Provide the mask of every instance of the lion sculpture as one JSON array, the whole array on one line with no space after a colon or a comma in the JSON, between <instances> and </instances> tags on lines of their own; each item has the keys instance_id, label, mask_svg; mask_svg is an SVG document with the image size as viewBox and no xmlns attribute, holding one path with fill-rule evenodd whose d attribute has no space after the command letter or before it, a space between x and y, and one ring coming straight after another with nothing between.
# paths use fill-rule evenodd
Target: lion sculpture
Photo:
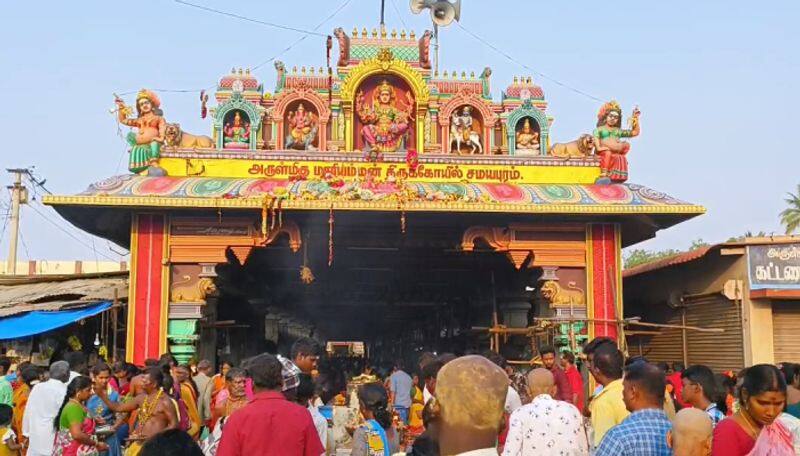
<instances>
[{"instance_id":1,"label":"lion sculpture","mask_svg":"<svg viewBox=\"0 0 800 456\"><path fill-rule=\"evenodd\" d=\"M207 277L200 278L197 282L192 283L192 277L188 275L184 275L181 280L173 284L173 288L171 292L171 300L174 302L204 302L207 296L216 292L217 288L212 279Z\"/></svg>"},{"instance_id":2,"label":"lion sculpture","mask_svg":"<svg viewBox=\"0 0 800 456\"><path fill-rule=\"evenodd\" d=\"M585 300L584 291L576 286L574 281L569 282L566 289L561 287L557 281L546 281L541 288L541 293L544 298L549 301L552 307L567 307L571 305L578 306L585 306Z\"/></svg>"},{"instance_id":3,"label":"lion sculpture","mask_svg":"<svg viewBox=\"0 0 800 456\"><path fill-rule=\"evenodd\" d=\"M587 134L583 134L576 140L566 143L557 143L553 144L549 151L550 156L565 158L581 158L589 156L591 154L593 147L593 139L591 135Z\"/></svg>"},{"instance_id":4,"label":"lion sculpture","mask_svg":"<svg viewBox=\"0 0 800 456\"><path fill-rule=\"evenodd\" d=\"M166 127L165 136L165 146L185 149L210 149L214 147L212 138L205 136L200 136L187 133L181 130L179 123L168 123Z\"/></svg>"}]
</instances>

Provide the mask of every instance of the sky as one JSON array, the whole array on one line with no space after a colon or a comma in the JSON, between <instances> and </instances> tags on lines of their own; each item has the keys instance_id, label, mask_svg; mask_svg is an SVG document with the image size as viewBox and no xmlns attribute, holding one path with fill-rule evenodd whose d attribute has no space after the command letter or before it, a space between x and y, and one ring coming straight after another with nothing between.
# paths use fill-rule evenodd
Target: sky
<instances>
[{"instance_id":1,"label":"sky","mask_svg":"<svg viewBox=\"0 0 800 456\"><path fill-rule=\"evenodd\" d=\"M619 100L626 115L637 104L641 110L642 135L632 140L629 180L706 207L707 214L658 233L657 237L636 246L649 249L686 248L696 238L715 243L748 231L782 233L778 215L784 207L783 197L800 183L800 151L797 144L800 68L800 1L701 1L641 2L462 0L461 22L441 31L441 70L476 71L492 67L492 91L497 100L514 75L531 76L544 90L549 114L556 119L550 130L554 142L566 142L592 130L599 102L559 84L563 84L598 98ZM275 70L270 59L276 56L288 66L325 66L325 37L310 35L284 53L284 49L304 34L213 14L168 0L128 2L92 0L43 3L9 2L0 18L0 87L5 108L0 110L0 167L32 167L53 194L74 194L102 178L126 172L126 148L111 114L113 95L133 92L143 87L188 91L160 93L166 118L194 134L210 134L211 120L199 118L198 90L211 87L233 67L259 67L253 71L268 89L275 86ZM379 24L380 0L306 0L302 2L192 0L202 5L269 22L328 34L339 25L349 32L355 26L373 28ZM20 259L121 260L124 252L71 226L36 199L22 211ZM419 34L430 25L429 15L412 15L407 0L386 0L386 28L412 28ZM8 192L3 190L0 206L0 258L5 258L8 247ZM464 29L478 35L514 58L515 63L472 38ZM343 5L336 17L321 23Z\"/></svg>"}]
</instances>

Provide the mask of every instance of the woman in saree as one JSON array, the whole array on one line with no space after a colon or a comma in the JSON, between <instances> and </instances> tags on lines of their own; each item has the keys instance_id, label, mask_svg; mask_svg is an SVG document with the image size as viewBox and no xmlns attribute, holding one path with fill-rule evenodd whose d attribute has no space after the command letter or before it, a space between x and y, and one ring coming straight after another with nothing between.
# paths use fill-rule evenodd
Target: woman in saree
<instances>
[{"instance_id":1,"label":"woman in saree","mask_svg":"<svg viewBox=\"0 0 800 456\"><path fill-rule=\"evenodd\" d=\"M78 376L69 383L63 402L54 420L53 425L56 431L56 435L52 456L88 456L97 455L102 451L107 451L108 447L104 442L100 442L94 434L94 422L86 409L85 404L92 394L92 382L89 377Z\"/></svg>"},{"instance_id":2,"label":"woman in saree","mask_svg":"<svg viewBox=\"0 0 800 456\"><path fill-rule=\"evenodd\" d=\"M712 456L794 456L793 438L789 429L778 419L783 411L786 403L786 383L781 372L774 366L766 364L759 364L746 369L743 376L742 384L739 390L739 410L732 416L721 421L714 429Z\"/></svg>"},{"instance_id":3,"label":"woman in saree","mask_svg":"<svg viewBox=\"0 0 800 456\"><path fill-rule=\"evenodd\" d=\"M95 421L99 425L106 427L110 433L105 441L109 448L107 452L108 456L122 456L121 444L127 436L127 424L123 415L118 419L116 415L96 394L93 394L86 403L89 414ZM95 388L105 390L110 401L117 404L121 399L119 393L112 388L109 383L111 376L111 368L104 363L100 362L93 367L91 372L93 381Z\"/></svg>"}]
</instances>

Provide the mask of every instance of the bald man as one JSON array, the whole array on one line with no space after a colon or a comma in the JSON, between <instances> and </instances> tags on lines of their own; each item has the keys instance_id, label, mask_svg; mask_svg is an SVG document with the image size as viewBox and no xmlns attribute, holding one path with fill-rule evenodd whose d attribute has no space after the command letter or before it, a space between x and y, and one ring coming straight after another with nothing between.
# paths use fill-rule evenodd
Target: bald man
<instances>
[{"instance_id":1,"label":"bald man","mask_svg":"<svg viewBox=\"0 0 800 456\"><path fill-rule=\"evenodd\" d=\"M439 436L440 454L444 456L455 456L467 453L471 456L497 456L496 446L498 435L504 419L504 404L509 384L507 375L503 369L482 356L472 355L458 358L445 364L438 373L436 383L436 396L440 409Z\"/></svg>"},{"instance_id":2,"label":"bald man","mask_svg":"<svg viewBox=\"0 0 800 456\"><path fill-rule=\"evenodd\" d=\"M503 456L529 456L548 454L566 454L576 456L589 455L588 439L580 411L571 403L554 399L557 389L554 376L549 369L539 368L531 371L527 376L527 388L532 401L513 412L510 418L509 431L504 449ZM534 434L537 438L525 438Z\"/></svg>"},{"instance_id":3,"label":"bald man","mask_svg":"<svg viewBox=\"0 0 800 456\"><path fill-rule=\"evenodd\" d=\"M695 408L685 408L677 413L672 428L667 434L667 444L673 451L674 456L711 456L713 425L711 420L705 411Z\"/></svg>"}]
</instances>

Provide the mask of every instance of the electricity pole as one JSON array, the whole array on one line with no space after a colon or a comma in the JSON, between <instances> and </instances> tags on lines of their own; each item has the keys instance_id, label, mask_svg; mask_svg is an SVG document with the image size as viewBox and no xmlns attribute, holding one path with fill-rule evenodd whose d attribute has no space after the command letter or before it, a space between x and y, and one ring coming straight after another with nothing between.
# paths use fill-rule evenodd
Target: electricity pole
<instances>
[{"instance_id":1,"label":"electricity pole","mask_svg":"<svg viewBox=\"0 0 800 456\"><path fill-rule=\"evenodd\" d=\"M7 169L8 172L14 175L14 181L13 185L7 187L11 192L12 201L10 222L11 226L11 236L9 240L10 247L9 248L8 266L7 270L9 275L16 275L17 251L19 231L20 215L20 208L21 204L27 204L28 200L28 195L26 187L22 184L22 175L28 173L28 169Z\"/></svg>"}]
</instances>

